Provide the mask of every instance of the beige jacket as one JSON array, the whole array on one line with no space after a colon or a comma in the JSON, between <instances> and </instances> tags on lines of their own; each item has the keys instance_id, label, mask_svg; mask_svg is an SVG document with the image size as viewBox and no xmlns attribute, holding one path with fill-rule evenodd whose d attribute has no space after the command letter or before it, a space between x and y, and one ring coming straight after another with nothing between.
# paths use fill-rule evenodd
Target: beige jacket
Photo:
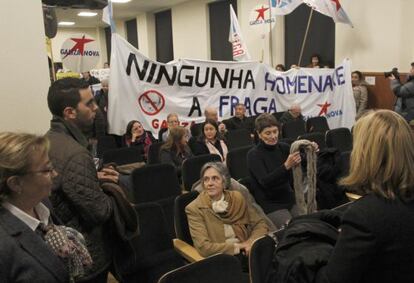
<instances>
[{"instance_id":1,"label":"beige jacket","mask_svg":"<svg viewBox=\"0 0 414 283\"><path fill-rule=\"evenodd\" d=\"M220 218L211 208L211 203L209 197L205 192L201 192L199 196L185 208L188 219L189 226L194 245L201 255L206 257L218 253L223 253L233 255L235 251L234 243L226 243L225 240L224 223ZM250 236L248 240L252 242L256 239L268 233L269 229L264 219L258 215L255 209L245 204L245 207L248 211L249 223L247 228ZM238 191L228 191L229 194L240 194Z\"/></svg>"},{"instance_id":2,"label":"beige jacket","mask_svg":"<svg viewBox=\"0 0 414 283\"><path fill-rule=\"evenodd\" d=\"M368 92L367 87L365 82L362 82L358 85L353 87L353 93L355 101L356 107L356 114L358 118L362 113L363 115L364 110L367 109L368 101Z\"/></svg>"}]
</instances>

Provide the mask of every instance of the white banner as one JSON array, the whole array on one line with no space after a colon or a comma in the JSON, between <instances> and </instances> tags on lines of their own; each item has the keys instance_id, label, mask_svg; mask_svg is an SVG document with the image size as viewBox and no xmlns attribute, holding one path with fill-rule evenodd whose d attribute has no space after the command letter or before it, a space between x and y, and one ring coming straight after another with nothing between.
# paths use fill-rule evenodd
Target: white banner
<instances>
[{"instance_id":1,"label":"white banner","mask_svg":"<svg viewBox=\"0 0 414 283\"><path fill-rule=\"evenodd\" d=\"M204 121L203 111L208 106L216 107L221 120L234 115L234 105L240 102L245 104L249 116L266 112L271 113L285 111L294 103L301 105L303 115L307 118L315 116L325 116L331 128L344 127L350 128L355 122L355 105L351 83L350 60L345 60L336 69L292 69L284 73L279 72L267 65L255 62L233 62L180 59L170 64L164 64L148 59L119 35L112 34L112 45L108 116L110 133L121 135L125 133L127 123L132 120L139 120L146 129L156 134L162 125L166 126L166 118L169 113L178 113L182 126L193 122L200 123Z\"/></svg>"}]
</instances>

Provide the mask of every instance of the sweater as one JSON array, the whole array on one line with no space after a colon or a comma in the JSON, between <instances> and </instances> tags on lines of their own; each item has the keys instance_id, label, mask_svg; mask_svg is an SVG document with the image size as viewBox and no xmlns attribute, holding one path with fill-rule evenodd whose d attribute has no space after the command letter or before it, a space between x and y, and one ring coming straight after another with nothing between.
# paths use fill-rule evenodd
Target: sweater
<instances>
[{"instance_id":1,"label":"sweater","mask_svg":"<svg viewBox=\"0 0 414 283\"><path fill-rule=\"evenodd\" d=\"M284 163L289 155L289 145L283 143L279 143L273 146L267 145L260 140L259 144L252 148L247 155L247 165L251 180L251 188L255 198L259 205L262 207L266 214L282 209L290 209L295 202L294 192L291 186L291 172L285 168Z\"/></svg>"}]
</instances>

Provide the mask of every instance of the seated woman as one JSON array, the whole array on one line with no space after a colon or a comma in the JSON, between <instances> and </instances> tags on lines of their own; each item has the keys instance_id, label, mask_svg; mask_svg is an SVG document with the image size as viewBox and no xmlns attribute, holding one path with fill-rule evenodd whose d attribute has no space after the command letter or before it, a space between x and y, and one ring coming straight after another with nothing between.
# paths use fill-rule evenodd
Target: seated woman
<instances>
[{"instance_id":1,"label":"seated woman","mask_svg":"<svg viewBox=\"0 0 414 283\"><path fill-rule=\"evenodd\" d=\"M207 119L203 125L201 134L195 143L192 149L194 155L211 154L215 154L221 157L222 162L225 162L227 156L228 150L227 146L224 140L220 136L218 124L213 120Z\"/></svg>"},{"instance_id":2,"label":"seated woman","mask_svg":"<svg viewBox=\"0 0 414 283\"><path fill-rule=\"evenodd\" d=\"M291 186L291 169L295 166L299 165L301 161L300 153L296 152L292 154L289 153L290 147L288 144L278 143L279 129L279 124L273 115L265 113L259 116L255 122L256 131L259 137L259 143L248 152L247 157L247 164L251 179L251 185L254 196L256 200L276 226L280 227L288 221L291 217L291 211L295 203L295 199L294 192Z\"/></svg>"},{"instance_id":3,"label":"seated woman","mask_svg":"<svg viewBox=\"0 0 414 283\"><path fill-rule=\"evenodd\" d=\"M232 255L236 255L240 253L249 254L253 241L258 238L265 235L269 230L264 218L260 217L256 211L252 206L248 206L246 201L240 192L227 190L230 185L230 176L226 167L223 163L217 162L211 162L205 164L201 170L201 178L203 190L194 201L189 204L185 209L188 219L189 228L195 247L201 255L206 257L218 253L223 253Z\"/></svg>"},{"instance_id":4,"label":"seated woman","mask_svg":"<svg viewBox=\"0 0 414 283\"><path fill-rule=\"evenodd\" d=\"M172 164L176 169L176 171L179 177L181 176L181 171L182 163L188 158L192 157L191 151L187 144L188 134L188 130L183 127L179 126L169 130L169 134L166 143L161 147L160 152L160 162L165 163Z\"/></svg>"},{"instance_id":5,"label":"seated woman","mask_svg":"<svg viewBox=\"0 0 414 283\"><path fill-rule=\"evenodd\" d=\"M142 153L146 160L146 158L148 154L149 146L156 141L151 132L147 131L145 131L142 125L139 121L133 120L128 123L126 128L126 132L123 137L123 145L128 147L135 146L141 146L143 147L143 151Z\"/></svg>"},{"instance_id":6,"label":"seated woman","mask_svg":"<svg viewBox=\"0 0 414 283\"><path fill-rule=\"evenodd\" d=\"M414 274L414 243L412 239L414 232L414 141L412 130L406 121L397 113L387 110L381 110L366 114L357 121L353 129L354 140L351 158L349 175L341 180L340 184L357 190L363 197L351 204L342 217L341 231L333 251L326 266L318 271L316 282L413 282Z\"/></svg>"},{"instance_id":7,"label":"seated woman","mask_svg":"<svg viewBox=\"0 0 414 283\"><path fill-rule=\"evenodd\" d=\"M49 143L46 138L27 134L0 133L0 255L0 271L2 282L68 282L81 276L84 266L91 265L92 261L83 243L83 237L75 230L62 226L53 225L50 211L41 201L47 199L52 189L53 179L57 174L54 170L48 157Z\"/></svg>"}]
</instances>

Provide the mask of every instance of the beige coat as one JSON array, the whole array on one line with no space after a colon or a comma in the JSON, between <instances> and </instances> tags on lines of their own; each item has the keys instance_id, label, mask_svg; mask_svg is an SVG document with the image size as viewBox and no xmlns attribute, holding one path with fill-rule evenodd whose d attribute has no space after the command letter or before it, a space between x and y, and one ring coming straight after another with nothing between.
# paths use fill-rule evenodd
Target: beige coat
<instances>
[{"instance_id":1,"label":"beige coat","mask_svg":"<svg viewBox=\"0 0 414 283\"><path fill-rule=\"evenodd\" d=\"M231 255L234 255L235 248L233 243L226 243L225 240L224 223L220 218L211 208L211 203L208 195L203 191L196 199L187 206L185 210L188 218L188 222L194 245L201 255L206 257L218 253L223 253ZM248 210L249 223L247 228L250 236L248 240L252 242L256 239L268 233L269 229L264 219L258 215L255 209L245 203L244 207ZM228 191L229 194L240 194L238 191Z\"/></svg>"},{"instance_id":2,"label":"beige coat","mask_svg":"<svg viewBox=\"0 0 414 283\"><path fill-rule=\"evenodd\" d=\"M356 107L356 114L358 118L361 114L363 114L364 110L367 109L368 99L368 93L367 89L366 84L365 82L361 82L361 84L353 87L353 91Z\"/></svg>"}]
</instances>

